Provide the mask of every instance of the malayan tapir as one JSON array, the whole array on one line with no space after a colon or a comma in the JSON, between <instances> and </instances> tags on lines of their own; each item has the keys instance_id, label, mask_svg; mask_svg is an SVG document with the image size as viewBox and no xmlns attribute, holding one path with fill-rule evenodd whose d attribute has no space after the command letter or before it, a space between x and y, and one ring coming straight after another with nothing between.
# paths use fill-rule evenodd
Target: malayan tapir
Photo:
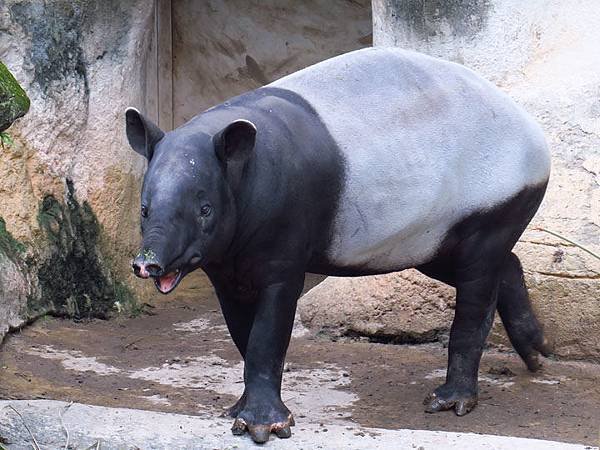
<instances>
[{"instance_id":1,"label":"malayan tapir","mask_svg":"<svg viewBox=\"0 0 600 450\"><path fill-rule=\"evenodd\" d=\"M425 399L426 412L453 409L458 416L470 412L478 401L477 375L481 354L497 308L514 348L532 371L538 367L537 353L547 354L549 350L540 325L531 308L519 259L511 251L543 200L550 172L550 157L542 130L522 109L496 87L461 65L401 49L367 48L329 59L208 109L173 131L164 132L132 107L126 111L126 132L131 147L149 160L141 197L142 249L132 264L137 276L153 279L159 291L168 294L190 272L201 267L214 285L229 331L245 362L243 395L228 412L234 417L233 434L249 433L255 442L267 441L271 432L289 438L293 417L281 399L282 372L298 299L307 273L341 276L380 274L412 268L456 288L456 310L450 333L447 380Z\"/></svg>"}]
</instances>

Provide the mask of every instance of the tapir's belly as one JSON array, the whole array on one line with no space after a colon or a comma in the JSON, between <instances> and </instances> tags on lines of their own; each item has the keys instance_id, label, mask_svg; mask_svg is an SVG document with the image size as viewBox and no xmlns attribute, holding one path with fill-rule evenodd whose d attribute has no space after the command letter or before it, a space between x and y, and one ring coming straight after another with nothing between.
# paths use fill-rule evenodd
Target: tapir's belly
<instances>
[{"instance_id":1,"label":"tapir's belly","mask_svg":"<svg viewBox=\"0 0 600 450\"><path fill-rule=\"evenodd\" d=\"M344 179L334 221L331 245L327 251L329 262L334 266L388 271L411 267L427 262L434 256L450 228L473 213L488 210L503 203L528 186L544 183L549 175L549 157L542 131L521 109L495 87L464 67L418 54L395 49L367 49L333 58L276 81L273 86L290 90L300 95L314 108L336 143L343 161Z\"/></svg>"}]
</instances>

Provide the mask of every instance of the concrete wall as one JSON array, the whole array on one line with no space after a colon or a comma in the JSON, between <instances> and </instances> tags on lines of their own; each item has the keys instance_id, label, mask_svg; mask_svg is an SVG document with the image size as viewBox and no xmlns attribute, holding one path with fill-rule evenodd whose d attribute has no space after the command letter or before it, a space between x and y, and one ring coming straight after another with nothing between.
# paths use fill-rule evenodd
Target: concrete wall
<instances>
[{"instance_id":1,"label":"concrete wall","mask_svg":"<svg viewBox=\"0 0 600 450\"><path fill-rule=\"evenodd\" d=\"M590 0L573 2L557 0L534 0L526 2L518 0L374 0L373 7L375 45L393 45L416 50L464 64L480 73L508 93L540 122L544 129L552 152L553 170L547 194L540 211L516 248L526 270L526 278L534 305L550 339L555 341L557 354L567 358L600 359L600 262L578 248L534 228L541 227L560 233L600 253L600 44L600 1ZM310 325L339 333L366 335L384 340L412 341L437 339L448 330L453 313L453 290L429 280L412 270L401 274L353 280L328 279L305 298L301 309L303 320ZM497 323L491 340L496 343L507 343ZM334 303L334 290L337 298L346 298L344 304Z\"/></svg>"},{"instance_id":2,"label":"concrete wall","mask_svg":"<svg viewBox=\"0 0 600 450\"><path fill-rule=\"evenodd\" d=\"M327 58L371 44L372 28L370 2L366 0L239 0L215 1L173 0L172 5L173 41L173 71L174 89L173 102L175 125L183 123L200 112L231 97L261 86L290 73Z\"/></svg>"}]
</instances>

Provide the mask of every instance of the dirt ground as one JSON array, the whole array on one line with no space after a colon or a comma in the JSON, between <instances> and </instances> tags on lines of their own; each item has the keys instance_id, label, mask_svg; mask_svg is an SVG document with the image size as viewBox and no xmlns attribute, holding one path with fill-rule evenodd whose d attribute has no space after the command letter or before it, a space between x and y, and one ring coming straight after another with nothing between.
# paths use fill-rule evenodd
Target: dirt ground
<instances>
[{"instance_id":1,"label":"dirt ground","mask_svg":"<svg viewBox=\"0 0 600 450\"><path fill-rule=\"evenodd\" d=\"M600 443L600 367L588 363L547 361L539 374L529 374L515 354L488 351L484 356L480 373L480 404L471 414L460 418L451 413L425 414L421 403L427 393L443 382L447 351L439 344L406 346L378 344L360 341L335 342L311 335L299 327L291 344L284 376L284 400L296 416L297 428L308 422L321 422L326 433L328 423L394 429L399 428L469 432L536 438L592 445ZM0 399L55 399L105 406L132 408L206 416L214 416L233 403L242 389L242 367L240 358L231 341L212 291L201 287L196 278L190 277L178 292L162 299L138 318L77 323L56 319L43 319L8 338L0 355Z\"/></svg>"}]
</instances>

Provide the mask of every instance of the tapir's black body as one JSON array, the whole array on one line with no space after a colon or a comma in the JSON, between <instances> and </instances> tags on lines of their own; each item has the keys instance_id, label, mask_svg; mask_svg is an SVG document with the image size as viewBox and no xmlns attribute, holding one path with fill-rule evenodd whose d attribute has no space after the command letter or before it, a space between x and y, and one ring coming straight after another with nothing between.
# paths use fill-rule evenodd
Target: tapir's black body
<instances>
[{"instance_id":1,"label":"tapir's black body","mask_svg":"<svg viewBox=\"0 0 600 450\"><path fill-rule=\"evenodd\" d=\"M360 115L347 130L359 132L345 141L333 111L320 104L319 110L299 92L311 93L305 78L296 79L298 92L279 83L244 94L202 113L178 129L165 134L133 109L127 111L127 133L132 147L150 160L142 195L143 249L133 263L138 276L153 277L160 291L168 294L187 272L202 267L215 287L230 333L245 362L245 394L229 412L236 418L233 430L235 434L249 430L255 442L266 442L271 431L288 438L293 419L281 399L281 378L298 298L303 288L305 273L351 276L390 272L411 267L457 288L456 315L451 332L447 381L425 401L429 412L453 408L459 416L468 413L477 403L477 373L483 346L497 307L514 346L531 370L537 369L537 352L547 353L542 332L529 303L518 258L510 251L537 210L547 184L547 160L537 131L506 98L494 93L487 99L485 91L493 88L457 68L421 58L389 50L374 56L376 65L368 54L357 52L360 61L341 78L376 70L390 55L406 74L406 87L395 88L407 96L406 104L423 94L423 110L411 115L395 106L391 112L403 120L383 121L373 144L375 153L381 150L381 167L374 165L351 144L364 138ZM431 125L427 116L446 124L443 110L460 101L459 90L464 98L481 97L481 128L465 125L465 131L445 127L420 139L419 130ZM416 142L439 144L430 154L449 161L432 161L431 181L415 176L427 161L414 156L420 147L402 148L416 136ZM447 98L445 82L427 81L428 66L449 71ZM386 191L387 180L376 177L388 172L392 188L405 182L406 192ZM434 201L447 191L456 193L455 204ZM418 196L427 185L437 186L435 195ZM475 149L461 160L461 141ZM385 135L387 129L395 143L387 151ZM410 217L403 226L387 222L402 221L404 210ZM386 166L397 161L402 170L397 173ZM524 149L503 151L515 141ZM387 233L388 224L391 231L380 241L368 239ZM483 195L468 189L472 185L483 189ZM503 120L514 127L506 134ZM398 207L388 201L399 198Z\"/></svg>"},{"instance_id":2,"label":"tapir's black body","mask_svg":"<svg viewBox=\"0 0 600 450\"><path fill-rule=\"evenodd\" d=\"M216 132L232 121L240 118L250 120L262 132L257 134L255 147L256 157L246 163L235 197L238 211L237 229L224 261L214 262L205 268L210 273L215 263L217 273L232 267L231 262L235 260L235 272L238 278L237 283L253 290L260 288L262 284L277 281L278 272L286 266L300 264L310 272L320 273L328 265L325 251L329 246L332 225L344 174L344 167L335 143L311 106L292 92L275 88L264 88L237 97L204 113L198 120L204 129L209 122ZM193 119L187 126L192 128L196 125ZM277 271L270 266L275 263L279 266ZM313 163L319 159L318 167Z\"/></svg>"}]
</instances>

